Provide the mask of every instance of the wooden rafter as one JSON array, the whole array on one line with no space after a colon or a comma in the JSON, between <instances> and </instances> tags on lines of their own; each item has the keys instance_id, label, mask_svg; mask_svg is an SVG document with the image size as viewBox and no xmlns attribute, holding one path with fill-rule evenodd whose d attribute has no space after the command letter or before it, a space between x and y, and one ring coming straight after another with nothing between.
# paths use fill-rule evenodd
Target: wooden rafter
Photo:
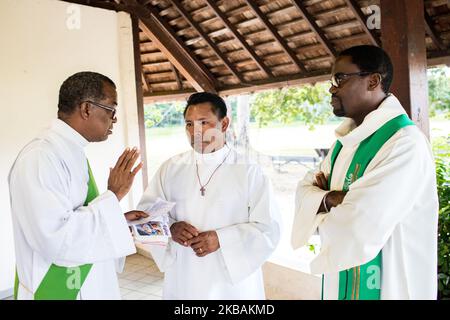
<instances>
[{"instance_id":1,"label":"wooden rafter","mask_svg":"<svg viewBox=\"0 0 450 320\"><path fill-rule=\"evenodd\" d=\"M137 16L140 20L139 27L146 35L168 59L183 75L192 85L198 91L203 91L216 92L216 87L217 81L206 67L196 59L194 55L174 33L166 21L161 18L156 10L150 5L146 7L142 5L135 0L123 0L127 5L129 10Z\"/></svg>"},{"instance_id":2,"label":"wooden rafter","mask_svg":"<svg viewBox=\"0 0 450 320\"><path fill-rule=\"evenodd\" d=\"M283 50L289 57L291 60L297 67L301 72L308 72L303 64L298 58L294 51L288 46L287 42L283 39L275 28L269 20L264 14L258 6L253 0L244 0L247 4L261 21L265 27L272 35L276 40Z\"/></svg>"},{"instance_id":3,"label":"wooden rafter","mask_svg":"<svg viewBox=\"0 0 450 320\"><path fill-rule=\"evenodd\" d=\"M236 86L223 87L218 93L222 96L243 94L244 93L249 93L274 88L278 88L303 85L309 83L314 83L328 80L330 76L330 71L325 70L308 73L308 75L301 74L284 76L280 76L268 79L250 82L248 86L244 87L238 85ZM184 99L194 92L191 90L182 90L175 92L172 91L168 92L158 92L146 94L143 99L147 103L154 101L159 101L163 100L168 101L180 99Z\"/></svg>"},{"instance_id":4,"label":"wooden rafter","mask_svg":"<svg viewBox=\"0 0 450 320\"><path fill-rule=\"evenodd\" d=\"M278 6L267 0L247 0L231 2L230 0L212 0L196 2L194 10L187 0L62 0L66 2L117 11L123 11L137 17L141 26L147 24L147 35L150 29L165 47L166 51L162 50L153 39L138 41L142 70L138 70L136 83L144 93L147 101L170 98L184 98L196 90L214 90L220 94L234 94L313 81L316 71L328 73L334 55L333 51L363 42L380 45L382 39L377 30L368 29L366 12L362 0L346 0L334 7L317 5L324 2L333 2L324 0L298 0L286 1ZM450 49L447 43L450 31L441 30L438 25L447 20L450 15L444 10L430 17L426 11L421 20L426 23L419 29L426 31L427 43L432 43L427 52L428 66L439 64L450 64ZM299 62L307 68L308 72L299 72L293 64L292 53L296 56ZM347 37L343 31L355 28L361 30ZM447 0L429 0L442 5ZM281 15L291 16L291 19L277 19ZM284 47L276 37L275 32L281 37ZM316 28L322 32L324 36L317 36ZM403 1L409 5L414 0L394 0ZM304 12L309 13L311 19L305 18ZM380 1L392 5L392 0ZM305 29L300 27L308 23L310 27ZM299 10L297 4L303 5L304 10ZM336 19L332 16L342 15L342 19ZM183 13L174 3L185 9ZM351 18L343 19L351 11ZM311 27L310 21L314 22L317 28ZM254 55L247 51L247 43ZM286 48L290 49L291 55L286 54ZM218 9L211 8L210 2ZM318 40L310 43L313 37ZM269 70L273 75L268 74L265 70ZM270 22L272 29L267 28ZM148 19L154 24L150 26ZM419 4L416 9L424 6ZM395 32L391 27L389 32Z\"/></svg>"},{"instance_id":5,"label":"wooden rafter","mask_svg":"<svg viewBox=\"0 0 450 320\"><path fill-rule=\"evenodd\" d=\"M178 0L168 0L178 11L186 20L190 25L202 38L214 52L228 69L234 76L238 78L241 83L244 83L245 81L240 74L225 55L222 53L218 47L203 30L200 26L192 17Z\"/></svg>"},{"instance_id":6,"label":"wooden rafter","mask_svg":"<svg viewBox=\"0 0 450 320\"><path fill-rule=\"evenodd\" d=\"M109 2L102 0L62 0L60 1L66 2L83 5L87 5L93 7L110 10L117 11L115 12L122 11L127 11L127 6L120 3L113 2Z\"/></svg>"},{"instance_id":7,"label":"wooden rafter","mask_svg":"<svg viewBox=\"0 0 450 320\"><path fill-rule=\"evenodd\" d=\"M177 83L178 89L179 90L183 90L183 84L178 71L172 63L170 63L170 67L175 77Z\"/></svg>"},{"instance_id":8,"label":"wooden rafter","mask_svg":"<svg viewBox=\"0 0 450 320\"><path fill-rule=\"evenodd\" d=\"M358 4L355 0L344 0L349 8L350 8L366 34L368 35L370 40L373 45L377 46L381 46L381 43L379 39L372 30L369 29L366 23L366 18Z\"/></svg>"},{"instance_id":9,"label":"wooden rafter","mask_svg":"<svg viewBox=\"0 0 450 320\"><path fill-rule=\"evenodd\" d=\"M433 20L431 18L428 14L426 10L424 11L425 23L426 33L429 35L435 45L441 50L445 50L447 49L440 38L435 29L434 26Z\"/></svg>"},{"instance_id":10,"label":"wooden rafter","mask_svg":"<svg viewBox=\"0 0 450 320\"><path fill-rule=\"evenodd\" d=\"M138 18L132 14L131 16L133 44L134 67L136 90L136 98L138 121L139 136L140 146L140 153L141 159L144 164L142 170L143 187L146 188L148 184L148 177L147 154L146 150L145 127L144 102L144 94L141 81L140 83L141 76L146 85L146 79L142 72L142 66L139 43L139 33Z\"/></svg>"},{"instance_id":11,"label":"wooden rafter","mask_svg":"<svg viewBox=\"0 0 450 320\"><path fill-rule=\"evenodd\" d=\"M338 14L342 12L346 12L348 9L347 5L342 5L337 7L320 11L314 14L317 20L326 18ZM284 11L296 9L296 6L292 5L287 5L287 6L271 11L267 12L263 15L269 19L269 20L283 13ZM227 11L227 16L232 17L239 14L246 12L251 9L245 4L244 4L228 12ZM209 24L213 23L219 19L216 15L215 17L204 19L206 20L197 21L198 25ZM208 6L206 5L190 12L189 11L189 15L193 17L197 14L202 13ZM169 24L176 25L182 21L183 17L181 16L169 21ZM255 17L250 19L243 22L245 24L256 22L259 20ZM161 10L160 15L167 15L171 8ZM192 44L203 39L199 37L189 40ZM290 21L294 24L301 22L302 18L297 18ZM190 28L186 28L177 32L178 36L183 34ZM262 11L262 8L267 7L267 4L259 7ZM236 25L239 29L239 26L244 26L239 23ZM220 5L221 1L216 4ZM226 27L222 30L226 31ZM219 32L219 30L215 30L217 31L212 32Z\"/></svg>"},{"instance_id":12,"label":"wooden rafter","mask_svg":"<svg viewBox=\"0 0 450 320\"><path fill-rule=\"evenodd\" d=\"M191 89L183 89L185 90L171 91L161 91L144 95L144 103L148 104L149 103L159 102L166 101L187 100L187 99L191 94L195 93L195 90Z\"/></svg>"},{"instance_id":13,"label":"wooden rafter","mask_svg":"<svg viewBox=\"0 0 450 320\"><path fill-rule=\"evenodd\" d=\"M229 22L228 18L226 16L212 0L205 0L208 5L219 18L222 22L239 42L246 52L250 55L252 59L265 74L268 77L273 77L273 75L269 68L268 68L255 52L249 45L242 35L241 35L233 24Z\"/></svg>"},{"instance_id":14,"label":"wooden rafter","mask_svg":"<svg viewBox=\"0 0 450 320\"><path fill-rule=\"evenodd\" d=\"M308 12L305 6L301 1L297 0L292 0L294 4L300 12L300 13L302 17L307 23L312 31L316 34L318 41L323 45L325 49L332 57L336 57L337 53L332 44L328 39L322 30L317 24L314 17Z\"/></svg>"},{"instance_id":15,"label":"wooden rafter","mask_svg":"<svg viewBox=\"0 0 450 320\"><path fill-rule=\"evenodd\" d=\"M151 91L145 76L142 70L142 67L141 69L141 75L142 83L144 87L145 92L149 92Z\"/></svg>"},{"instance_id":16,"label":"wooden rafter","mask_svg":"<svg viewBox=\"0 0 450 320\"><path fill-rule=\"evenodd\" d=\"M341 28L349 28L357 26L360 26L360 22L356 19L352 19L350 20L330 25L320 28L324 32L334 32ZM303 21L303 17L299 17L284 23L273 26L280 32L289 29L293 26ZM225 27L207 33L208 37L216 37L224 34L229 30ZM235 28L245 27L260 20L256 17L236 24ZM262 28L262 29L246 33L242 33L242 37L255 37L262 32L266 32L266 28ZM319 13L320 16L327 16L343 10L341 6L340 8L331 9L325 10ZM203 39L201 36L189 39L184 43L191 45ZM312 30L307 31L301 31L301 34L306 38L317 34ZM220 41L215 43L218 46L232 41L236 41L236 38L233 38ZM189 28L187 28L177 31L177 35L181 36L184 35ZM273 11L264 15L270 19L278 11ZM288 42L293 40L290 39L293 35L284 37ZM212 19L197 22L201 25ZM347 5L344 10L348 10Z\"/></svg>"}]
</instances>

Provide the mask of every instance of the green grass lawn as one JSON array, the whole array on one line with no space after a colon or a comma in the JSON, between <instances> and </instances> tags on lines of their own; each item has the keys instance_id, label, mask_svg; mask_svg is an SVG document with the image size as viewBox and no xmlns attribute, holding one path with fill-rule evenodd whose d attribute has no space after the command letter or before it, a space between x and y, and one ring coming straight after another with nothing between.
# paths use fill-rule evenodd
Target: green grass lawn
<instances>
[{"instance_id":1,"label":"green grass lawn","mask_svg":"<svg viewBox=\"0 0 450 320\"><path fill-rule=\"evenodd\" d=\"M299 121L284 125L277 123L267 127L259 128L257 123L251 123L249 129L249 135L251 147L257 152L268 155L315 155L314 148L329 148L335 140L334 131L340 122L335 122L324 125L317 125L314 130L309 130L309 128ZM177 153L189 150L190 146L187 142L184 125L170 127L152 128L146 130L146 134L148 150L152 152L154 158L156 153L160 155L156 158L162 158L169 157ZM430 125L431 139L441 136L449 136L450 132L450 120L439 118L431 120Z\"/></svg>"}]
</instances>

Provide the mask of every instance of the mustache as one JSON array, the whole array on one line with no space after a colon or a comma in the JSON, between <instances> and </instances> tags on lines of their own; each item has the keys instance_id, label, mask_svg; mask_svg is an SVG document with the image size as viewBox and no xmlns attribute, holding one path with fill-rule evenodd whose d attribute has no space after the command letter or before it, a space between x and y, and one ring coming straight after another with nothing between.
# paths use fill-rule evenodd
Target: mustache
<instances>
[{"instance_id":1,"label":"mustache","mask_svg":"<svg viewBox=\"0 0 450 320\"><path fill-rule=\"evenodd\" d=\"M194 137L190 139L191 144L194 144L195 142L210 143L214 141L215 140L213 136L213 138L209 138L208 140L208 138L200 137Z\"/></svg>"},{"instance_id":2,"label":"mustache","mask_svg":"<svg viewBox=\"0 0 450 320\"><path fill-rule=\"evenodd\" d=\"M191 140L191 144L194 144L196 142L206 143L210 143L214 141L210 140Z\"/></svg>"}]
</instances>

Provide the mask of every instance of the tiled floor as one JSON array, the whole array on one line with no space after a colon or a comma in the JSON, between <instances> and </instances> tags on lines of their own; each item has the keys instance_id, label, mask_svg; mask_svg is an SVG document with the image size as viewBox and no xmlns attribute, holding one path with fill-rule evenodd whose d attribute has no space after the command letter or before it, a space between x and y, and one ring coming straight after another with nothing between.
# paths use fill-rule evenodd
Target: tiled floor
<instances>
[{"instance_id":1,"label":"tiled floor","mask_svg":"<svg viewBox=\"0 0 450 320\"><path fill-rule=\"evenodd\" d=\"M163 274L160 272L154 261L139 254L136 254L131 256L127 257L124 272L119 275L119 284L123 300L162 300Z\"/></svg>"},{"instance_id":2,"label":"tiled floor","mask_svg":"<svg viewBox=\"0 0 450 320\"><path fill-rule=\"evenodd\" d=\"M163 274L159 270L153 260L140 254L134 254L134 255L127 257L124 272L118 275L119 279L119 283L122 299L127 300L162 300ZM12 296L3 300L13 300Z\"/></svg>"}]
</instances>

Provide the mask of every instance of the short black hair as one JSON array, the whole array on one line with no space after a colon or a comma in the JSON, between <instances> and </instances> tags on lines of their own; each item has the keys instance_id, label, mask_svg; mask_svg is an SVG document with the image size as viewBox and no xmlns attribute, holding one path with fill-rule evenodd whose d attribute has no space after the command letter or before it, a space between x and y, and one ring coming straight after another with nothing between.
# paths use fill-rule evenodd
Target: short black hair
<instances>
[{"instance_id":1,"label":"short black hair","mask_svg":"<svg viewBox=\"0 0 450 320\"><path fill-rule=\"evenodd\" d=\"M338 57L346 56L350 56L353 63L359 67L361 71L377 73L381 74L382 80L382 86L383 90L386 94L389 93L390 87L392 83L393 77L393 66L390 58L388 54L382 49L376 46L370 45L359 45L361 46L356 46L346 49L339 53Z\"/></svg>"},{"instance_id":2,"label":"short black hair","mask_svg":"<svg viewBox=\"0 0 450 320\"><path fill-rule=\"evenodd\" d=\"M106 83L116 88L114 82L106 76L95 72L86 71L80 72L74 74L65 80L62 84L59 91L58 113L62 113L67 115L72 114L77 106L84 101L89 100L101 100L105 98L103 88L105 83Z\"/></svg>"},{"instance_id":3,"label":"short black hair","mask_svg":"<svg viewBox=\"0 0 450 320\"><path fill-rule=\"evenodd\" d=\"M217 116L220 121L227 115L227 109L225 101L221 97L216 94L208 92L198 92L200 93L195 93L191 95L188 99L183 115L185 118L187 110L189 106L207 102L211 103L212 110Z\"/></svg>"}]
</instances>

